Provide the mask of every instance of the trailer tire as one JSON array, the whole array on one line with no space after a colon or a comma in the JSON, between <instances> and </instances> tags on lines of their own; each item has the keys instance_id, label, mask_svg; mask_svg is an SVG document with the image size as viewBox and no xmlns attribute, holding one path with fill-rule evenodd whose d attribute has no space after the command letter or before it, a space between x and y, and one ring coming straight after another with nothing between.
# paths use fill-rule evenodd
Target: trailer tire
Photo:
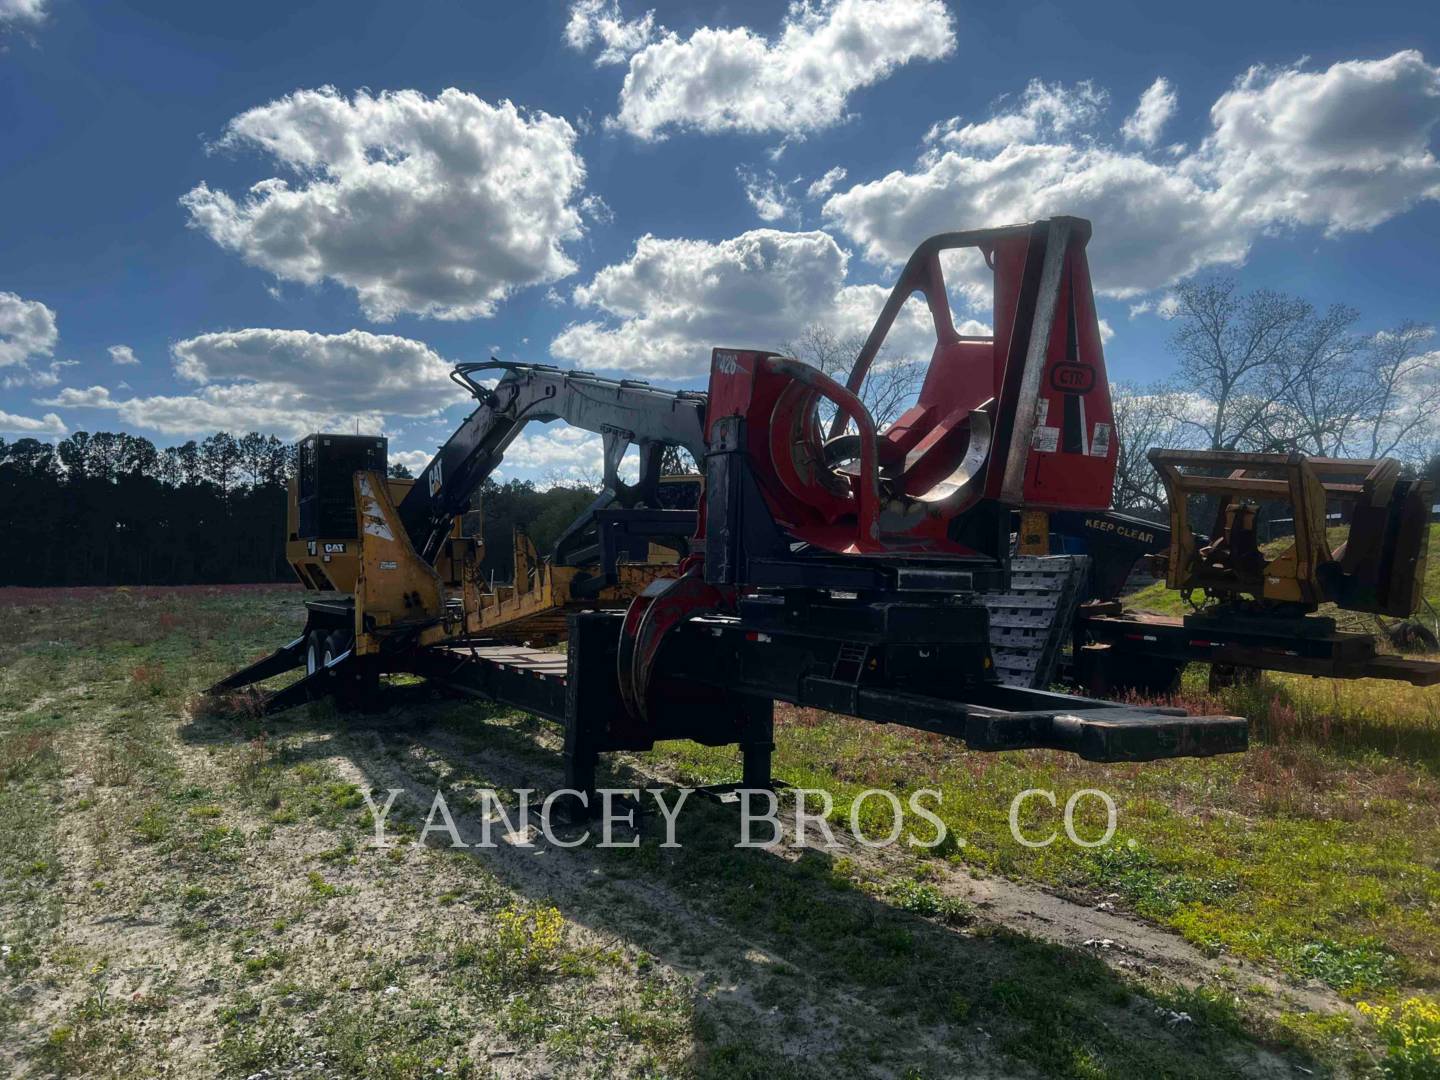
<instances>
[{"instance_id":1,"label":"trailer tire","mask_svg":"<svg viewBox=\"0 0 1440 1080\"><path fill-rule=\"evenodd\" d=\"M327 644L327 634L321 630L312 630L307 636L305 652L305 670L307 676L313 675L324 666L324 660Z\"/></svg>"},{"instance_id":2,"label":"trailer tire","mask_svg":"<svg viewBox=\"0 0 1440 1080\"><path fill-rule=\"evenodd\" d=\"M351 649L353 645L353 636L350 632L342 630L335 630L325 637L322 655L324 662L328 664Z\"/></svg>"}]
</instances>

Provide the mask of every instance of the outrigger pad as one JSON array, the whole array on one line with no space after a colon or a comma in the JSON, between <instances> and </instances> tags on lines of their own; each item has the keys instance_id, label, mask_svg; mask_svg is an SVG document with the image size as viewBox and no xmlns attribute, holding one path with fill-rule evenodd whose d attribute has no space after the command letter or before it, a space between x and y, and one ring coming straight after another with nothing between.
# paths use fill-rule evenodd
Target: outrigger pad
<instances>
[{"instance_id":1,"label":"outrigger pad","mask_svg":"<svg viewBox=\"0 0 1440 1080\"><path fill-rule=\"evenodd\" d=\"M297 638L256 662L215 683L203 692L207 695L213 695L238 689L294 669L303 665L306 635L302 634Z\"/></svg>"},{"instance_id":2,"label":"outrigger pad","mask_svg":"<svg viewBox=\"0 0 1440 1080\"><path fill-rule=\"evenodd\" d=\"M993 751L1028 748L1049 748L1070 751L1085 759L1100 762L1141 761L1190 756L1205 756L1244 751L1248 748L1248 722L1242 717L1221 715L1189 716L1182 711L1160 708L1150 710L1119 706L1072 711L1016 712L967 716L964 738L969 749Z\"/></svg>"},{"instance_id":3,"label":"outrigger pad","mask_svg":"<svg viewBox=\"0 0 1440 1080\"><path fill-rule=\"evenodd\" d=\"M352 650L347 650L328 664L276 691L262 694L255 698L253 706L259 715L274 714L335 692L356 669L356 661ZM305 634L266 657L220 681L205 690L206 695L229 693L302 666L304 662Z\"/></svg>"}]
</instances>

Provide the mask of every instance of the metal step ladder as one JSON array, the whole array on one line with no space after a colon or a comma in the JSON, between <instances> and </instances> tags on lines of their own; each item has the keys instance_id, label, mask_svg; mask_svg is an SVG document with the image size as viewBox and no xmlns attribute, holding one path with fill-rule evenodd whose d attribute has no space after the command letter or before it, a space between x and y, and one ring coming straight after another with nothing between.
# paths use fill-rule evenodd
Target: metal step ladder
<instances>
[{"instance_id":1,"label":"metal step ladder","mask_svg":"<svg viewBox=\"0 0 1440 1080\"><path fill-rule=\"evenodd\" d=\"M1000 681L1008 685L1041 689L1051 685L1079 603L1090 564L1088 556L1015 556L1010 561L1011 591L985 595L985 603L989 612L991 653Z\"/></svg>"},{"instance_id":2,"label":"metal step ladder","mask_svg":"<svg viewBox=\"0 0 1440 1080\"><path fill-rule=\"evenodd\" d=\"M836 681L851 683L858 682L863 671L869 652L868 645L858 643L842 642L839 648L832 675Z\"/></svg>"}]
</instances>

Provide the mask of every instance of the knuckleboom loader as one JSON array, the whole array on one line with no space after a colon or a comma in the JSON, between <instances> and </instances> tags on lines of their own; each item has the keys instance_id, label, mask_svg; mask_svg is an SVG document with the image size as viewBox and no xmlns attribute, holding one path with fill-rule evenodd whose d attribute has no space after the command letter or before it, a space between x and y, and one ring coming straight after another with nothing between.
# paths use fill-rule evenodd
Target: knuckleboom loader
<instances>
[{"instance_id":1,"label":"knuckleboom loader","mask_svg":"<svg viewBox=\"0 0 1440 1080\"><path fill-rule=\"evenodd\" d=\"M1103 762L1236 752L1247 746L1246 720L1124 705L1001 683L992 661L986 598L1009 587L1012 514L1018 511L1106 511L1117 457L1114 424L1086 253L1090 223L1061 216L1045 221L932 236L911 255L844 384L792 358L757 348L714 348L707 392L679 392L536 364L465 364L453 373L478 404L413 484L385 478L382 443L364 452L336 436L312 436L292 496L291 560L312 594L304 635L212 688L228 692L303 665L306 675L263 700L266 708L284 708L319 694L361 692L385 672L413 672L458 691L511 704L564 725L566 782L590 790L598 754L678 738L742 747L744 785L768 785L775 701L940 732L981 751L1050 746ZM493 589L482 579L472 497L526 423L553 420L600 433L605 451L602 493L543 560L518 537L515 582ZM917 400L897 421L880 431L858 395L903 305L917 296L927 308L936 341ZM977 252L993 276L992 334L962 335L953 324L941 257L950 251ZM685 449L699 466L703 493L696 506L666 505L660 461L670 448ZM618 467L630 445L639 450L639 480L625 484ZM565 654L533 648L562 637L569 641Z\"/></svg>"}]
</instances>

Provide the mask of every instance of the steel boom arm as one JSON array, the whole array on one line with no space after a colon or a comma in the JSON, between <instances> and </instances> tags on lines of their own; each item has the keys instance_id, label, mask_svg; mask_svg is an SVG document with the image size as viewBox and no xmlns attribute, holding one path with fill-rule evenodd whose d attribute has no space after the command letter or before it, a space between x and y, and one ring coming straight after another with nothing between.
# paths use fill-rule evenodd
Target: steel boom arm
<instances>
[{"instance_id":1,"label":"steel boom arm","mask_svg":"<svg viewBox=\"0 0 1440 1080\"><path fill-rule=\"evenodd\" d=\"M705 459L704 418L706 393L657 389L637 380L612 380L547 365L493 362L458 365L451 377L474 395L480 404L441 447L397 509L413 547L428 562L434 561L454 516L467 509L471 496L501 463L505 451L529 421L557 421L600 434L604 442L604 484L611 496L626 488L618 478L619 463L629 445L638 445L641 458L641 489L658 474L660 452L668 446L685 448L699 464ZM472 377L487 369L504 371L494 388L487 388Z\"/></svg>"}]
</instances>

